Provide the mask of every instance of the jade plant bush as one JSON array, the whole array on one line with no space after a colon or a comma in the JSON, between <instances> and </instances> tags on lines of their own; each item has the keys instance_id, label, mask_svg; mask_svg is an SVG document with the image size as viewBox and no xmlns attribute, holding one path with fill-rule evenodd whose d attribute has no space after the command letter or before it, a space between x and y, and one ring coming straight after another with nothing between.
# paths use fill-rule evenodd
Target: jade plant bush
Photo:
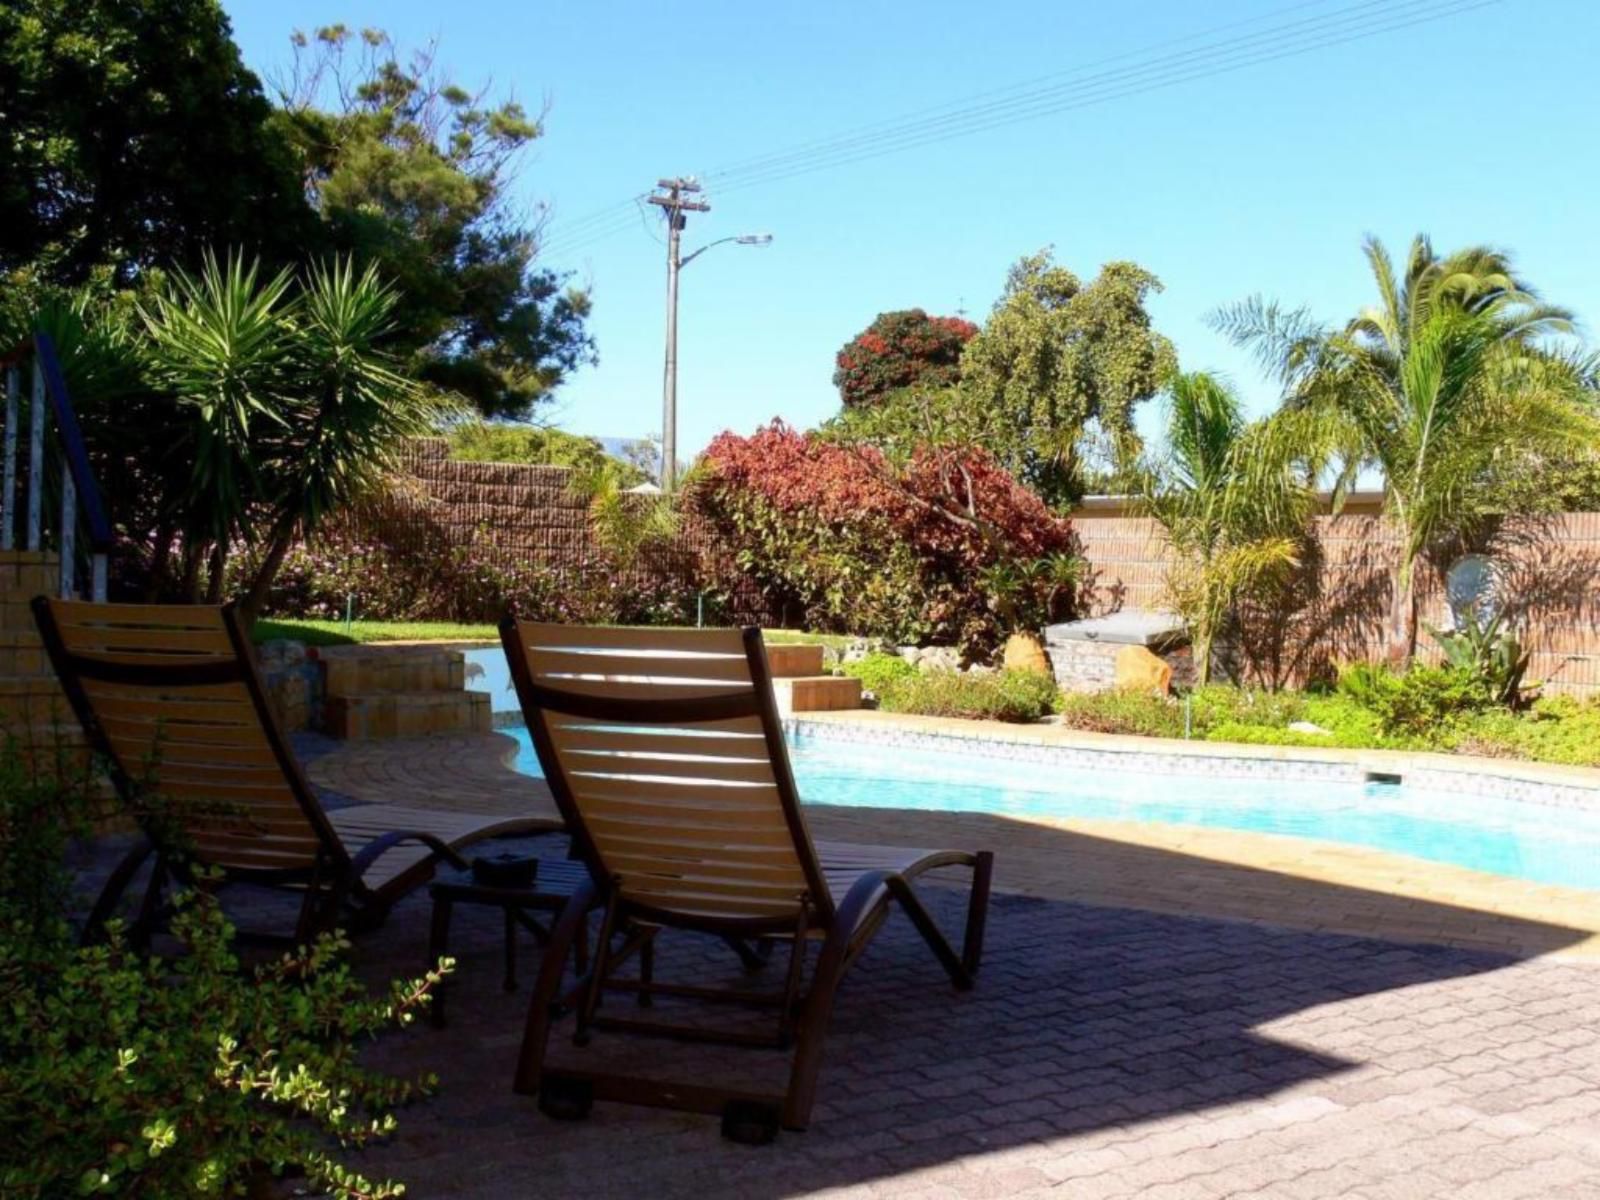
<instances>
[{"instance_id":1,"label":"jade plant bush","mask_svg":"<svg viewBox=\"0 0 1600 1200\"><path fill-rule=\"evenodd\" d=\"M914 664L897 654L881 653L871 653L860 659L842 664L839 668L840 673L860 680L864 691L876 698L882 696L896 685L915 675L918 671Z\"/></svg>"},{"instance_id":2,"label":"jade plant bush","mask_svg":"<svg viewBox=\"0 0 1600 1200\"><path fill-rule=\"evenodd\" d=\"M434 1086L431 1076L408 1081L365 1070L356 1061L360 1045L385 1029L409 1023L427 1000L441 968L372 999L341 959L347 943L332 935L268 965L244 972L232 948L232 930L213 898L192 896L174 918L172 932L183 952L171 960L135 953L116 931L105 945L63 949L42 967L0 946L0 1132L11 1164L0 1170L0 1194L22 1197L73 1195L239 1195L252 1180L294 1169L341 1200L372 1200L404 1194L400 1183L370 1180L334 1157L334 1147L361 1147L394 1131L393 1108Z\"/></svg>"},{"instance_id":3,"label":"jade plant bush","mask_svg":"<svg viewBox=\"0 0 1600 1200\"><path fill-rule=\"evenodd\" d=\"M408 1025L427 1002L449 963L374 997L353 975L343 956L348 943L335 934L248 970L233 949L234 931L213 897L203 892L179 896L162 956L135 949L115 924L99 944L79 945L67 916L73 885L63 860L68 838L87 831L93 790L79 787L9 742L0 753L0 1000L0 1196L33 1199L98 1195L168 1197L245 1195L276 1174L303 1174L311 1185L341 1200L378 1200L403 1194L401 1183L371 1180L340 1160L340 1151L364 1146L395 1129L394 1108L432 1088L432 1076L403 1079L367 1070L358 1061L363 1045L384 1031Z\"/></svg>"}]
</instances>

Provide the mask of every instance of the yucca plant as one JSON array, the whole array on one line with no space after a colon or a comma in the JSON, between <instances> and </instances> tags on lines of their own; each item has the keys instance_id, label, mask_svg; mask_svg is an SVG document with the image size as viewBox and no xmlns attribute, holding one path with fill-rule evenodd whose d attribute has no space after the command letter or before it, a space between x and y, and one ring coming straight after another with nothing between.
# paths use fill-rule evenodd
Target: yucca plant
<instances>
[{"instance_id":1,"label":"yucca plant","mask_svg":"<svg viewBox=\"0 0 1600 1200\"><path fill-rule=\"evenodd\" d=\"M371 266L359 273L349 258L308 268L291 322L281 437L275 438L263 492L271 512L268 538L242 607L251 617L259 612L286 553L297 540L312 534L329 515L384 486L402 440L429 432L454 408L448 401L410 380L386 346L398 297Z\"/></svg>"},{"instance_id":2,"label":"yucca plant","mask_svg":"<svg viewBox=\"0 0 1600 1200\"><path fill-rule=\"evenodd\" d=\"M1596 442L1600 430L1586 402L1593 399L1581 360L1552 341L1572 333L1571 314L1541 301L1503 253L1479 246L1441 257L1421 235L1412 244L1402 277L1381 243L1370 237L1364 247L1380 300L1340 329L1322 326L1303 309L1288 311L1257 298L1218 312L1214 322L1238 343L1252 348L1283 385L1286 406L1326 416L1327 444L1341 463L1337 492L1342 495L1364 467L1383 472L1386 516L1396 530L1399 547L1392 569L1391 653L1406 661L1415 654L1418 620L1415 570L1421 557L1449 539L1470 535L1485 518L1501 511L1495 479L1508 465L1531 458L1559 457Z\"/></svg>"},{"instance_id":3,"label":"yucca plant","mask_svg":"<svg viewBox=\"0 0 1600 1200\"><path fill-rule=\"evenodd\" d=\"M193 580L201 553L210 546L210 600L219 598L227 549L234 539L251 533L252 506L260 500L269 447L289 433L289 390L294 379L293 276L287 269L263 280L258 265L235 253L222 263L208 253L198 276L177 271L170 285L142 307L151 382L189 418L176 424L173 450L193 464L180 495L187 578Z\"/></svg>"},{"instance_id":4,"label":"yucca plant","mask_svg":"<svg viewBox=\"0 0 1600 1200\"><path fill-rule=\"evenodd\" d=\"M1164 584L1168 601L1189 627L1199 683L1208 682L1215 640L1241 596L1284 579L1300 562L1300 547L1314 503L1311 468L1305 463L1306 422L1295 415L1248 423L1236 394L1220 378L1201 372L1175 375L1167 389L1166 452L1146 473L1143 508L1156 520L1171 553Z\"/></svg>"}]
</instances>

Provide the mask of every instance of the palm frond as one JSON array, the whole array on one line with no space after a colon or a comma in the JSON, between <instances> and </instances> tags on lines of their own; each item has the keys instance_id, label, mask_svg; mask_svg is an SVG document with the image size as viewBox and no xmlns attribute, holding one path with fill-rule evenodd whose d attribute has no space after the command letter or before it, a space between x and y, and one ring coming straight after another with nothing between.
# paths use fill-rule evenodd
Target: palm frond
<instances>
[{"instance_id":1,"label":"palm frond","mask_svg":"<svg viewBox=\"0 0 1600 1200\"><path fill-rule=\"evenodd\" d=\"M1292 398L1306 379L1315 376L1328 331L1314 320L1306 308L1287 310L1276 303L1255 296L1237 303L1220 307L1208 315L1207 323L1237 346L1249 350L1259 364L1283 386L1286 397Z\"/></svg>"}]
</instances>

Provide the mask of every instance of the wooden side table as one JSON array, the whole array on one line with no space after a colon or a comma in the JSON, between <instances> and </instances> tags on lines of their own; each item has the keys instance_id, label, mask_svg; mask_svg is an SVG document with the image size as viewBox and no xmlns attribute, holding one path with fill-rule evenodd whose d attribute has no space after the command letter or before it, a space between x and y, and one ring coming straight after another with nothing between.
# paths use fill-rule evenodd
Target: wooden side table
<instances>
[{"instance_id":1,"label":"wooden side table","mask_svg":"<svg viewBox=\"0 0 1600 1200\"><path fill-rule=\"evenodd\" d=\"M533 913L549 913L551 924L567 904L575 890L588 878L586 868L579 862L561 859L540 859L534 883L525 887L496 887L479 884L466 871L438 879L428 888L433 904L428 954L429 969L448 953L449 926L456 904L498 906L504 913L504 990L516 990L516 930L519 925L530 932L541 947L549 943L550 925L542 924ZM574 951L576 970L581 976L587 969L588 951L586 930L580 928ZM436 1028L445 1026L444 986L437 990L431 1006L431 1019Z\"/></svg>"}]
</instances>

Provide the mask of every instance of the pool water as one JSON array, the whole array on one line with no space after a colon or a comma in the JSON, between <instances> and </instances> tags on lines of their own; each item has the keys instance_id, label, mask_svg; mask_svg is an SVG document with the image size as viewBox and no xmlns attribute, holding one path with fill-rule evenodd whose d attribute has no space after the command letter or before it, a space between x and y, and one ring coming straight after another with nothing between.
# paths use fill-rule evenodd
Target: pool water
<instances>
[{"instance_id":1,"label":"pool water","mask_svg":"<svg viewBox=\"0 0 1600 1200\"><path fill-rule=\"evenodd\" d=\"M805 802L938 811L965 811L1009 816L1156 822L1303 837L1367 847L1532 881L1600 890L1600 812L1418 789L1400 784L1262 780L1157 774L1093 772L1058 765L1020 762L963 751L881 747L802 735L790 739L792 765ZM516 770L536 777L543 774L524 727L504 730L520 740Z\"/></svg>"}]
</instances>

